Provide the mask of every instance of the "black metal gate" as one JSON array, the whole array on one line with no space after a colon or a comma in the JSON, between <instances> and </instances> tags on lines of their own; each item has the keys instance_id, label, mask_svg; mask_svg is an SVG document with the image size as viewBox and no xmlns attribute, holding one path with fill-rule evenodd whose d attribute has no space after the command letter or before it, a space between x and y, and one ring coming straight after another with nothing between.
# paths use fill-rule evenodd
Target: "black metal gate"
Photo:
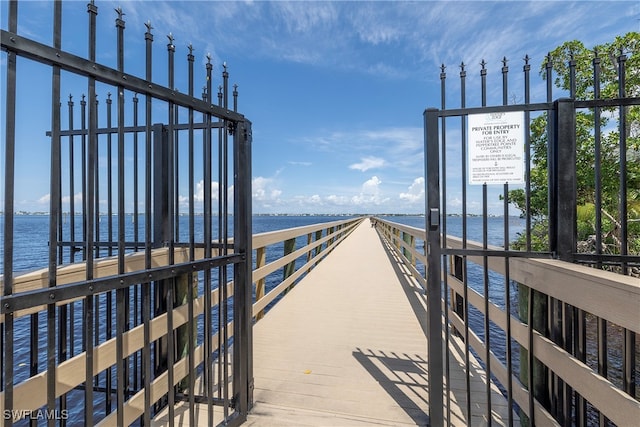
<instances>
[{"instance_id":1,"label":"black metal gate","mask_svg":"<svg viewBox=\"0 0 640 427\"><path fill-rule=\"evenodd\" d=\"M509 106L508 68L506 57L502 65L502 106L487 106L487 63L481 63L479 107L468 107L466 90L467 72L464 62L460 67L459 82L460 104L458 108L447 107L445 65L441 70L441 107L428 109L424 112L427 229L429 338L428 345L431 425L452 424L449 350L451 342L457 336L464 342L464 356L467 369L473 356L481 360L488 377L496 382L508 406L508 426L519 420L535 425L538 404L562 425L588 425L599 418L602 426L609 422L553 371L539 364L533 343L537 331L583 363L587 360L587 346L597 349L598 374L607 379L607 343L606 320L598 319L597 341L591 345L586 338L586 313L574 306L516 283L509 272L514 259L556 259L600 268L607 267L627 276L640 265L640 256L626 251L630 220L627 211L627 132L623 131L630 107L640 105L640 99L625 94L625 54L616 56L619 89L612 99L600 99L600 59L596 52L593 58L594 98L587 100L575 100L575 60L567 64L572 84L565 98L553 100L553 68L550 56L545 59L546 101L531 103L529 60L526 56L519 86L523 88L523 102ZM585 254L577 249L576 189L577 178L576 113L583 109L593 113L594 150L599 153L602 134L600 116L606 110L614 110L620 124L618 161L620 165L619 186L620 212L616 219L621 225L621 252L606 255L602 250L601 186L596 185L596 250ZM470 133L482 131L481 126L471 129L471 115L493 118L514 112L523 119L523 183L515 186L506 179L499 184L470 182L473 166L482 165L470 156ZM534 117L546 116L547 211L542 219L530 213L532 164L531 124ZM637 368L636 363L636 331L623 329L624 352L620 355L622 387L627 396L636 399ZM516 187L523 191L527 208L522 217L524 246L513 250L509 196ZM485 392L480 396L471 392L468 368L465 383L467 422L471 423L472 403L481 408L489 426L494 418L491 381L487 381ZM527 326L529 352L519 351L510 324L517 316ZM547 222L546 247L536 249L535 221ZM484 307L470 309L469 296L473 287L482 298ZM497 301L507 314L506 319L492 318L490 305ZM498 380L492 366L499 358L507 371ZM516 403L513 397L518 386L528 394L528 401ZM593 168L596 182L600 182L600 153L596 155ZM476 337L483 345L483 353L473 350L470 344ZM499 160L486 170L501 176ZM504 331L497 335L491 330L499 322L505 322ZM461 228L455 238L450 231L455 220ZM531 374L518 385L516 378L525 371ZM492 213L491 206L495 199L499 205ZM546 370L536 378L540 368ZM452 281L460 282L454 289Z\"/></svg>"},{"instance_id":2,"label":"black metal gate","mask_svg":"<svg viewBox=\"0 0 640 427\"><path fill-rule=\"evenodd\" d=\"M140 78L125 72L124 12L116 9L116 69L96 63L96 21L99 9L92 0L88 5L88 57L83 58L61 50L62 4L54 2L52 47L19 35L17 1L9 3L8 27L0 32L6 70L4 138L3 270L0 315L1 374L1 417L5 425L36 423L44 418L49 423L93 425L102 421L112 425L150 425L153 417L162 417L171 426L178 414L195 426L197 414L207 413L208 425L237 425L244 421L252 403L251 123L237 111L237 87L230 93L226 63L216 96L213 86L213 65L209 56L201 78L205 83L201 97L196 97L193 47L188 45L186 94L175 89L175 40L169 32L166 57L168 85L154 83L152 23L145 24L145 77ZM22 254L13 249L16 236L16 170L30 165L16 163L17 125L30 114L17 108L21 96L17 82L23 60L51 66L51 120L47 126L51 165L48 239L39 243L46 249L42 271L22 274L14 265ZM61 87L82 78L79 106L70 95L63 109Z\"/></svg>"}]
</instances>

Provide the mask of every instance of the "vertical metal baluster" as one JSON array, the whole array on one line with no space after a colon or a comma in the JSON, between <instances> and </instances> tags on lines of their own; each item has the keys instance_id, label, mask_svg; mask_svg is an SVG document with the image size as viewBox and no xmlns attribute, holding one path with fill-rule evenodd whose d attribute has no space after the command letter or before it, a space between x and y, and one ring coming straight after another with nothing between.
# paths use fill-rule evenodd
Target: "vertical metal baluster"
<instances>
[{"instance_id":1,"label":"vertical metal baluster","mask_svg":"<svg viewBox=\"0 0 640 427\"><path fill-rule=\"evenodd\" d=\"M601 112L600 107L594 107L594 158L595 168L594 172L595 188L596 253L598 255L602 255L602 183L601 162L602 158L601 147ZM597 321L598 373L606 379L608 370L607 353L607 324L606 319L598 318ZM593 62L594 100L600 99L600 59L595 49ZM606 425L606 420L603 414L599 413L599 423L601 426ZM601 268L602 264L598 261L597 268Z\"/></svg>"},{"instance_id":2,"label":"vertical metal baluster","mask_svg":"<svg viewBox=\"0 0 640 427\"><path fill-rule=\"evenodd\" d=\"M204 201L204 224L205 258L210 259L212 255L212 193L211 189L212 171L212 131L211 126L212 118L210 114L205 114L203 118L206 126L204 130L203 141ZM207 411L208 415L208 425L214 425L213 408L213 379L212 344L212 337L213 333L212 322L212 317L211 284L212 278L211 269L207 268L204 272L204 321L205 325L204 329L205 341L204 374L206 382ZM211 55L208 53L206 68L207 83L203 97L209 104L213 105L212 82L212 72Z\"/></svg>"},{"instance_id":3,"label":"vertical metal baluster","mask_svg":"<svg viewBox=\"0 0 640 427\"><path fill-rule=\"evenodd\" d=\"M194 317L194 305L193 276L198 277L198 274L190 274L187 282L188 316L189 320L187 328L188 336L188 360L189 382L189 415L190 425L195 425L195 402L194 398L195 392L195 372L194 351L195 347L194 336L195 329L194 324L196 320ZM190 261L194 261L195 257L195 222L194 175L194 115L193 108L188 108L188 115L189 126L188 133L188 160L189 164L188 168L189 182L189 257ZM188 93L191 98L194 94L194 72L193 67L194 63L193 46L189 44L189 53L187 57L188 63Z\"/></svg>"},{"instance_id":4,"label":"vertical metal baluster","mask_svg":"<svg viewBox=\"0 0 640 427\"><path fill-rule=\"evenodd\" d=\"M555 254L557 250L557 184L555 179L556 175L556 143L554 135L555 124L553 110L547 110L547 138L548 190L548 216L549 220L548 228L549 250ZM558 317L556 311L557 303L554 298L547 296L548 304L548 329L551 333L551 339L557 343ZM556 387L557 377L550 369L548 381L548 394L551 405L551 413L557 417L557 389ZM549 52L545 62L546 84L546 101L552 103L553 75L553 66L551 54Z\"/></svg>"},{"instance_id":5,"label":"vertical metal baluster","mask_svg":"<svg viewBox=\"0 0 640 427\"><path fill-rule=\"evenodd\" d=\"M449 267L446 254L442 259L444 290L444 317L445 339L444 347L445 349L445 366L444 364L446 383L446 415L447 425L451 425L451 398L450 355L449 347L450 343L449 326L449 296L448 273L448 265ZM447 248L447 192L446 179L441 180L441 211L442 223L441 225L442 247ZM440 135L441 141L441 146L440 150L441 158L441 168L442 176L446 176L447 165L446 154L446 119L444 116L441 121L441 131ZM446 110L446 67L442 63L440 76L441 86L441 111ZM426 240L424 243L426 249Z\"/></svg>"},{"instance_id":6,"label":"vertical metal baluster","mask_svg":"<svg viewBox=\"0 0 640 427\"><path fill-rule=\"evenodd\" d=\"M527 340L528 344L527 361L526 359L528 376L527 380L528 396L528 409L530 425L535 425L534 388L533 373L534 359L533 338L534 334L533 319L534 293L533 289L523 286L519 286L519 292L527 292L527 299L528 303L527 312ZM530 113L527 109L525 112L525 166L526 182L525 186L526 210L526 250L531 251L531 190L530 178L531 164L530 125ZM529 106L530 100L530 66L529 62L530 58L527 54L524 59L525 63L523 67L524 77L524 90L525 104Z\"/></svg>"},{"instance_id":7,"label":"vertical metal baluster","mask_svg":"<svg viewBox=\"0 0 640 427\"><path fill-rule=\"evenodd\" d=\"M485 350L486 380L485 389L487 402L486 411L487 422L489 427L492 425L491 408L492 403L491 398L491 340L489 310L489 285L488 258L485 254L483 261L484 312L485 310L484 320ZM487 205L487 184L485 183L482 188L483 212L483 237L482 242L484 251L488 248L488 227L487 220L488 216ZM481 80L481 103L482 107L486 107L487 100L486 77L487 72L484 58L481 62L481 68L480 72Z\"/></svg>"},{"instance_id":8,"label":"vertical metal baluster","mask_svg":"<svg viewBox=\"0 0 640 427\"><path fill-rule=\"evenodd\" d=\"M575 356L579 354L580 350L578 348L579 337L578 332L580 322L585 322L584 313L580 310L566 303L563 304L564 324L563 333L564 349L570 354ZM564 391L563 414L566 426L572 422L572 415L575 396L575 408L576 418L579 418L579 397L568 383L564 381ZM570 77L570 98L576 100L576 61L573 52L571 52L568 64ZM576 252L575 247L572 252Z\"/></svg>"},{"instance_id":9,"label":"vertical metal baluster","mask_svg":"<svg viewBox=\"0 0 640 427\"><path fill-rule=\"evenodd\" d=\"M69 250L69 262L74 264L75 260L75 185L74 178L75 164L74 166L75 160L74 136L72 132L69 138L69 193L70 197L69 206L69 239L72 243ZM72 96L70 93L68 104L68 112L69 130L74 131L74 112L73 110L74 104Z\"/></svg>"},{"instance_id":10,"label":"vertical metal baluster","mask_svg":"<svg viewBox=\"0 0 640 427\"><path fill-rule=\"evenodd\" d=\"M4 251L3 255L4 277L3 296L10 296L13 292L14 221L15 167L15 149L16 137L15 133L16 115L16 75L17 55L7 50L7 66L5 104L5 137L4 178L4 221L3 236ZM14 312L5 313L3 331L4 335L2 351L4 351L1 369L3 373L4 410L13 410L14 384ZM8 8L8 30L13 33L17 33L18 8L17 1L10 1ZM9 419L4 420L5 426L10 427L14 424L11 416Z\"/></svg>"},{"instance_id":11,"label":"vertical metal baluster","mask_svg":"<svg viewBox=\"0 0 640 427\"><path fill-rule=\"evenodd\" d=\"M107 165L106 169L107 191L107 239L108 243L107 255L112 257L114 244L113 239L113 175L112 171L113 155L112 153L113 149L113 144L112 131L113 127L112 118L112 110L113 102L111 98L111 92L108 92L106 101L107 117ZM111 300L111 293L109 291L107 300ZM111 322L107 320L107 324L109 328ZM110 338L109 331L106 339ZM110 313L109 307L108 305L108 313Z\"/></svg>"},{"instance_id":12,"label":"vertical metal baluster","mask_svg":"<svg viewBox=\"0 0 640 427\"><path fill-rule=\"evenodd\" d=\"M30 316L30 376L33 377L38 374L39 358L39 313L35 313ZM37 420L30 420L30 426L37 426Z\"/></svg>"},{"instance_id":13,"label":"vertical metal baluster","mask_svg":"<svg viewBox=\"0 0 640 427\"><path fill-rule=\"evenodd\" d=\"M87 181L87 133L87 115L85 94L82 94L80 105L81 105L81 115L80 113L82 135L81 138L81 154L82 190L81 200L82 208L82 238L83 242L86 242L87 234ZM86 247L82 246L82 258L84 262L87 258ZM84 333L84 328L82 328Z\"/></svg>"},{"instance_id":14,"label":"vertical metal baluster","mask_svg":"<svg viewBox=\"0 0 640 427\"><path fill-rule=\"evenodd\" d=\"M505 352L508 377L506 387L507 397L508 423L509 427L513 427L513 409L512 386L512 370L511 331L511 300L509 270L509 257L505 255L505 301L506 323L506 338ZM509 246L509 188L508 183L505 183L503 190L504 197L503 210L504 236L504 250L508 252ZM508 105L508 61L506 57L503 57L502 77L503 99L503 105Z\"/></svg>"},{"instance_id":15,"label":"vertical metal baluster","mask_svg":"<svg viewBox=\"0 0 640 427\"><path fill-rule=\"evenodd\" d=\"M222 182L223 194L223 239L224 255L228 255L229 233L228 218L229 214L228 199L228 130L229 122L225 120L225 128L223 129L222 160L222 166L223 178ZM226 282L227 284L227 267L225 263L223 267L224 274L223 299L224 337L225 349L223 356L224 361L223 366L224 386L224 407L225 421L229 416L229 388L228 384L229 372L228 343L229 338L227 325L228 323L228 296ZM226 61L223 65L223 108L228 109L228 76Z\"/></svg>"},{"instance_id":16,"label":"vertical metal baluster","mask_svg":"<svg viewBox=\"0 0 640 427\"><path fill-rule=\"evenodd\" d=\"M531 161L530 132L530 111L526 110L524 113L525 127L525 198L526 214L525 218L526 238L526 251L530 252L531 250L531 195L531 185L530 181ZM524 103L528 106L530 102L530 69L531 67L529 63L530 58L527 54L524 59L525 63L523 67L524 77Z\"/></svg>"},{"instance_id":17,"label":"vertical metal baluster","mask_svg":"<svg viewBox=\"0 0 640 427\"><path fill-rule=\"evenodd\" d=\"M628 187L627 176L627 115L628 107L623 106L619 106L620 162L620 194L619 203L620 207L621 241L621 249L620 254L624 257L628 255L628 223L629 219L628 215L627 192ZM632 330L624 329L623 362L623 390L632 397L636 398L636 363L635 359L636 335ZM618 59L618 97L622 99L626 97L626 63L627 57L621 49ZM621 265L623 275L629 275L630 274L627 262L623 259Z\"/></svg>"},{"instance_id":18,"label":"vertical metal baluster","mask_svg":"<svg viewBox=\"0 0 640 427\"><path fill-rule=\"evenodd\" d=\"M174 187L176 190L172 197L173 197L173 204L174 210L171 212L175 219L174 224L175 228L174 235L175 242L181 242L180 229L180 205L178 188L179 190L179 178L180 162L179 143L180 131L175 128L174 137L174 150L173 165ZM174 105L174 123L179 124L179 106ZM178 89L171 88L178 93Z\"/></svg>"},{"instance_id":19,"label":"vertical metal baluster","mask_svg":"<svg viewBox=\"0 0 640 427\"><path fill-rule=\"evenodd\" d=\"M506 323L506 342L505 349L506 353L507 375L507 397L508 423L509 427L513 427L514 422L513 417L513 379L512 346L511 317L511 291L510 266L509 257L505 255L505 301ZM503 215L505 219L504 224L504 250L508 251L510 246L509 219L509 184L505 182L503 191L504 195L503 210Z\"/></svg>"},{"instance_id":20,"label":"vertical metal baluster","mask_svg":"<svg viewBox=\"0 0 640 427\"><path fill-rule=\"evenodd\" d=\"M99 258L101 255L101 248L99 243L102 241L101 229L100 206L100 171L99 164L96 164L95 175L95 198L94 203L95 207L94 210L96 218L95 219L95 239L96 243L95 248L95 258ZM96 157L97 155L96 161L99 161L100 139L98 130L99 118L99 104L98 97L94 89L95 118L95 131ZM96 334L98 331L99 322L96 325ZM99 318L99 312L96 311L96 318ZM99 311L99 305L97 304L95 309ZM100 302L98 296L96 296L97 300L96 303Z\"/></svg>"},{"instance_id":21,"label":"vertical metal baluster","mask_svg":"<svg viewBox=\"0 0 640 427\"><path fill-rule=\"evenodd\" d=\"M168 280L167 298L166 300L167 308L167 354L168 376L168 396L169 426L173 427L175 415L174 370L175 355L174 334L173 318L174 300L175 277ZM168 180L169 194L169 227L170 233L168 245L169 247L169 265L175 264L175 240L176 242L175 227L176 219L174 215L175 209L172 205L173 195L177 188L174 187L174 156L178 156L175 151L174 130L175 110L176 108L173 102L169 102L168 127L168 140L169 162ZM168 54L168 87L173 90L174 88L174 60L175 48L173 35L170 33L168 37L169 41L167 46Z\"/></svg>"},{"instance_id":22,"label":"vertical metal baluster","mask_svg":"<svg viewBox=\"0 0 640 427\"><path fill-rule=\"evenodd\" d=\"M50 197L48 283L49 288L55 288L57 284L57 268L58 260L57 253L59 237L59 229L61 190L61 140L60 133L61 125L60 66L53 64L52 69L52 81L51 152ZM47 410L51 413L56 410L55 388L56 384L56 306L53 300L47 307ZM60 2L54 2L53 31L53 48L60 50L61 46L62 11ZM52 416L47 422L48 427L53 427L56 423Z\"/></svg>"},{"instance_id":23,"label":"vertical metal baluster","mask_svg":"<svg viewBox=\"0 0 640 427\"><path fill-rule=\"evenodd\" d=\"M554 118L553 109L547 110L547 132L548 144L547 148L548 170L548 176L550 181L548 187L548 209L549 227L548 234L550 251L555 251L557 246L556 242L557 236L557 225L554 220L557 216L555 203L556 199L556 194L555 183L551 181L553 179L555 168L555 160L553 154L552 148L554 144ZM546 97L546 102L551 103L553 99L552 97L553 81L553 67L551 54L549 53L546 58L545 63Z\"/></svg>"},{"instance_id":24,"label":"vertical metal baluster","mask_svg":"<svg viewBox=\"0 0 640 427\"><path fill-rule=\"evenodd\" d=\"M464 323L465 361L466 371L465 375L466 397L466 407L468 420L470 423L471 417L471 388L470 373L469 369L470 365L469 324L468 282L467 277L467 257L463 255L463 283ZM466 117L461 116L461 159L462 171L461 175L462 193L462 249L467 249L467 183L466 140L467 140ZM465 64L461 63L460 67L461 93L461 109L466 108L466 77Z\"/></svg>"},{"instance_id":25,"label":"vertical metal baluster","mask_svg":"<svg viewBox=\"0 0 640 427\"><path fill-rule=\"evenodd\" d=\"M4 356L5 358L4 351L4 344L5 328L4 323L0 323L0 391L4 391Z\"/></svg>"},{"instance_id":26,"label":"vertical metal baluster","mask_svg":"<svg viewBox=\"0 0 640 427\"><path fill-rule=\"evenodd\" d=\"M75 184L74 180L75 170L75 157L74 136L73 133L69 136L69 189L70 196L69 213L69 240L74 243L70 244L69 263L75 263L75 254L76 250L75 241ZM69 312L68 317L69 323L68 327L69 333L68 341L69 345L69 356L73 357L74 353L75 327L75 302L69 305ZM74 104L71 93L68 102L69 112L69 130L74 131L74 112L73 110ZM67 356L65 345L65 354L61 361L66 360Z\"/></svg>"},{"instance_id":27,"label":"vertical metal baluster","mask_svg":"<svg viewBox=\"0 0 640 427\"><path fill-rule=\"evenodd\" d=\"M152 96L148 94L145 97L145 222L145 269L151 269L152 231L152 162ZM151 308L151 282L144 282L142 286L142 315L144 327L144 346L142 352L142 369L145 409L142 420L143 426L149 426L151 418L151 364L151 345L150 330ZM152 48L153 36L151 32L152 27L149 21L145 24L147 29L145 33L145 78L147 83L151 85L152 77Z\"/></svg>"},{"instance_id":28,"label":"vertical metal baluster","mask_svg":"<svg viewBox=\"0 0 640 427\"><path fill-rule=\"evenodd\" d=\"M99 115L97 94L94 96L95 112L95 126L94 130L95 140L95 160L94 177L95 181L94 190L94 206L95 246L94 250L96 259L101 256L101 252L100 243L102 239L101 232L100 203L100 170L99 165L100 151L100 137L98 129ZM96 348L99 344L101 321L101 295L96 293L94 307L94 345ZM95 385L97 389L100 385L100 373L98 372L95 378ZM103 294L106 300L106 294ZM95 94L95 86L94 91Z\"/></svg>"},{"instance_id":29,"label":"vertical metal baluster","mask_svg":"<svg viewBox=\"0 0 640 427\"><path fill-rule=\"evenodd\" d=\"M528 304L527 309L528 355L527 362L528 378L528 382L527 386L529 391L528 396L529 422L529 426L535 426L535 390L533 370L535 361L534 356L534 291L531 287L527 287L528 293L527 300Z\"/></svg>"},{"instance_id":30,"label":"vertical metal baluster","mask_svg":"<svg viewBox=\"0 0 640 427\"><path fill-rule=\"evenodd\" d=\"M134 181L133 190L133 216L132 221L134 226L133 229L133 235L134 245L133 250L137 252L140 248L139 241L139 164L139 133L138 129L139 123L139 101L138 94L135 93L132 100L133 104L133 125L135 129L133 133L133 183Z\"/></svg>"},{"instance_id":31,"label":"vertical metal baluster","mask_svg":"<svg viewBox=\"0 0 640 427\"><path fill-rule=\"evenodd\" d=\"M118 240L117 244L118 274L122 275L125 271L125 211L125 169L124 160L125 156L124 125L124 90L123 86L117 86L117 119L118 143L117 154L118 186L117 190L118 196L117 208L118 222ZM124 357L123 336L129 316L128 309L128 296L123 288L117 288L116 293L116 407L117 413L116 417L118 425L124 425L124 406L126 383L126 361ZM122 18L124 14L119 7L116 11L118 16L116 20L117 36L117 66L120 73L124 73L124 36L125 22Z\"/></svg>"},{"instance_id":32,"label":"vertical metal baluster","mask_svg":"<svg viewBox=\"0 0 640 427\"><path fill-rule=\"evenodd\" d=\"M97 112L95 78L88 77L88 87L89 113L87 167L87 196L86 200L87 220L85 246L85 251L87 264L86 275L87 280L93 279L94 263L94 256L98 254L94 249L94 236L96 243L100 238L94 235L98 228L96 218L98 214L96 210L97 188L97 163L98 159ZM93 359L94 349L93 345L94 333L97 333L97 327L94 329L94 296L90 295L85 298L84 310L84 328L86 332L84 344L86 354L84 420L84 425L94 425L94 408L93 395L94 377L93 373L94 367ZM98 10L93 1L88 4L89 24L89 61L95 61L96 55L96 18ZM95 320L97 325L97 316Z\"/></svg>"},{"instance_id":33,"label":"vertical metal baluster","mask_svg":"<svg viewBox=\"0 0 640 427\"><path fill-rule=\"evenodd\" d=\"M595 166L594 170L595 188L595 219L596 225L595 229L596 239L596 246L595 250L598 260L602 254L602 186L601 163L602 158L601 149L601 122L600 107L595 106L594 109L594 160ZM594 50L594 57L592 61L593 68L594 100L600 99L600 58L597 50ZM596 265L599 269L603 266L599 261Z\"/></svg>"},{"instance_id":34,"label":"vertical metal baluster","mask_svg":"<svg viewBox=\"0 0 640 427\"><path fill-rule=\"evenodd\" d=\"M133 100L133 125L135 129L133 133L133 216L132 220L133 224L133 234L134 246L133 250L136 252L140 250L139 241L139 210L138 206L139 198L139 141L138 137L139 133L138 129L139 121L139 99L135 93L132 102ZM133 328L142 323L140 301L140 293L142 284L139 284L134 287ZM139 368L140 360L140 350L137 350L132 357L132 363L133 367L132 371L133 382L132 386L135 393L139 390L139 376L141 372Z\"/></svg>"},{"instance_id":35,"label":"vertical metal baluster","mask_svg":"<svg viewBox=\"0 0 640 427\"><path fill-rule=\"evenodd\" d=\"M108 244L107 253L108 257L113 255L113 212L112 201L113 197L112 182L112 164L113 160L112 151L112 104L111 93L108 92L106 101L107 107L107 181L107 238ZM111 340L113 333L113 291L108 291L105 295L106 336L105 341ZM112 409L112 369L110 365L105 372L105 415L109 414Z\"/></svg>"},{"instance_id":36,"label":"vertical metal baluster","mask_svg":"<svg viewBox=\"0 0 640 427\"><path fill-rule=\"evenodd\" d=\"M226 287L226 270L225 266L221 266L218 269L218 352L217 369L218 398L222 399L224 386L223 379L223 353L226 349L223 332L225 327L225 321L223 317L223 309L224 294ZM219 246L218 255L226 255L226 249L223 244L224 242L223 229L223 218L225 214L223 202L223 170L222 166L223 150L223 142L222 135L224 131L224 125L218 129L218 226L218 241ZM222 106L222 86L218 86L218 106ZM219 120L223 125L223 121Z\"/></svg>"},{"instance_id":37,"label":"vertical metal baluster","mask_svg":"<svg viewBox=\"0 0 640 427\"><path fill-rule=\"evenodd\" d=\"M487 402L486 411L487 425L491 427L492 423L491 408L492 403L491 396L491 336L489 310L489 276L488 257L485 253L483 257L483 292L484 314L484 323L485 355L486 377L485 390ZM485 182L482 186L482 245L485 252L488 248L488 216L487 185Z\"/></svg>"}]
</instances>

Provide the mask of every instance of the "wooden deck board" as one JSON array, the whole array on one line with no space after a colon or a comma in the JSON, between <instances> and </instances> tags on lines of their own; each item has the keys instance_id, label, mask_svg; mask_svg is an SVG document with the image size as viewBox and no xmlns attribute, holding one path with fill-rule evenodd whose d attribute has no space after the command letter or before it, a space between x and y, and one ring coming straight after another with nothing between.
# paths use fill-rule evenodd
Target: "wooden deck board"
<instances>
[{"instance_id":1,"label":"wooden deck board","mask_svg":"<svg viewBox=\"0 0 640 427\"><path fill-rule=\"evenodd\" d=\"M245 425L252 426L275 426L428 425L428 371L426 331L426 302L421 289L408 273L396 264L375 230L364 222L260 321L254 327L254 406ZM452 391L452 425L485 425L483 398L473 400L471 422L465 415L465 392ZM495 391L492 396L495 425L503 425L506 412L504 399ZM452 378L462 374L461 355L452 353L451 361ZM484 390L482 371L474 372L472 389ZM197 418L206 420L206 415Z\"/></svg>"}]
</instances>

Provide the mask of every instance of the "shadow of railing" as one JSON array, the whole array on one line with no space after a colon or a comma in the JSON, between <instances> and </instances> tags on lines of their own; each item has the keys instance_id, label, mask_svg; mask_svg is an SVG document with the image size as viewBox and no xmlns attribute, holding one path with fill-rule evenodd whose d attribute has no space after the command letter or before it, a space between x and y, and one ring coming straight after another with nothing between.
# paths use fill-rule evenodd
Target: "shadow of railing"
<instances>
[{"instance_id":1,"label":"shadow of railing","mask_svg":"<svg viewBox=\"0 0 640 427\"><path fill-rule=\"evenodd\" d=\"M411 418L418 426L427 426L429 422L428 414L420 407L427 407L428 401L427 375L427 361L419 355L410 356L406 354L399 355L394 352L388 353L380 350L362 349L358 348L351 354L361 365Z\"/></svg>"}]
</instances>

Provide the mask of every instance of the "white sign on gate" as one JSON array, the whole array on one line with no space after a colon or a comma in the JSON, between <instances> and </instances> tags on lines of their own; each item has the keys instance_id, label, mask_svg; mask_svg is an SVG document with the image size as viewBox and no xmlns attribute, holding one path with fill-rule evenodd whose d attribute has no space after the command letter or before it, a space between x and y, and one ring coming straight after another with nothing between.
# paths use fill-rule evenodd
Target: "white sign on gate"
<instances>
[{"instance_id":1,"label":"white sign on gate","mask_svg":"<svg viewBox=\"0 0 640 427\"><path fill-rule=\"evenodd\" d=\"M468 170L469 184L473 185L490 184L524 184L524 112L499 112L495 113L476 114L468 115Z\"/></svg>"}]
</instances>

